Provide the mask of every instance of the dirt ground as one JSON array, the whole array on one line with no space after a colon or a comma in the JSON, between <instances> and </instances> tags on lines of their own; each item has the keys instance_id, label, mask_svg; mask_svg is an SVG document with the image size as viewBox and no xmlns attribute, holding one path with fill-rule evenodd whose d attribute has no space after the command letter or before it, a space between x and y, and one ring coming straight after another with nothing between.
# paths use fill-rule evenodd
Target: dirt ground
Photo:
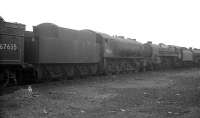
<instances>
[{"instance_id":1,"label":"dirt ground","mask_svg":"<svg viewBox=\"0 0 200 118\"><path fill-rule=\"evenodd\" d=\"M191 69L186 69L155 72L138 73L130 74L96 77L89 77L80 79L51 82L31 85L31 89L26 86L8 88L2 91L0 98L0 114L2 118L200 118L200 69L193 68Z\"/></svg>"}]
</instances>

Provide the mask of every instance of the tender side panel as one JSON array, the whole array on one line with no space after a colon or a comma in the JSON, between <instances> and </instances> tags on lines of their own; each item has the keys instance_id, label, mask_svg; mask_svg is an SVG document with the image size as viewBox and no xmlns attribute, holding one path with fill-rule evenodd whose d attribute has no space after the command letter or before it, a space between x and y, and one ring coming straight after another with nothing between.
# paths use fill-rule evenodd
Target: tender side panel
<instances>
[{"instance_id":1,"label":"tender side panel","mask_svg":"<svg viewBox=\"0 0 200 118\"><path fill-rule=\"evenodd\" d=\"M101 60L99 55L100 51L100 45L97 41L96 38L96 34L90 31L86 30L78 31L65 28L58 27L54 25L50 24L41 24L35 28L36 36L36 40L38 40L39 44L39 63L97 63Z\"/></svg>"},{"instance_id":2,"label":"tender side panel","mask_svg":"<svg viewBox=\"0 0 200 118\"><path fill-rule=\"evenodd\" d=\"M0 27L0 60L0 64L22 64L24 59L23 57L24 57L23 53L24 49L24 34L25 26L21 24L17 24L4 22L1 22Z\"/></svg>"}]
</instances>

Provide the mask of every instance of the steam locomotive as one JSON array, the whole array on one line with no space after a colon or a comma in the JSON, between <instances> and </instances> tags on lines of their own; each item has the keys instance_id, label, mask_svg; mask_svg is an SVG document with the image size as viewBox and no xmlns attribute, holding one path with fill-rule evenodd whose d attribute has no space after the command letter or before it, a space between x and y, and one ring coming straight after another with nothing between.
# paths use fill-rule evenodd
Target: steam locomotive
<instances>
[{"instance_id":1,"label":"steam locomotive","mask_svg":"<svg viewBox=\"0 0 200 118\"><path fill-rule=\"evenodd\" d=\"M74 30L61 27L51 23L43 23L33 27L33 32L25 31L25 24L11 23L1 20L0 23L0 82L3 87L11 83L17 84L25 82L41 81L45 81L57 78L61 78L65 79L89 75L113 74L144 71L159 69L174 68L188 66L196 66L200 65L200 49L186 49L188 48L162 44L157 45L150 42L143 44L133 39L126 39L120 36L111 36L107 34L93 31L91 30Z\"/></svg>"}]
</instances>

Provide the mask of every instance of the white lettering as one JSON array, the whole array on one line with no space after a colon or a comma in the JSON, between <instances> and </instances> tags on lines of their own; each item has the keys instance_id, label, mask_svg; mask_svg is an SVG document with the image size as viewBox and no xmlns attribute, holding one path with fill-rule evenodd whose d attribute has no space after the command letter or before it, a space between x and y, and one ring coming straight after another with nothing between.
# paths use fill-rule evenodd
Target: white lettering
<instances>
[{"instance_id":1,"label":"white lettering","mask_svg":"<svg viewBox=\"0 0 200 118\"><path fill-rule=\"evenodd\" d=\"M17 45L15 44L0 44L0 50L12 51L16 51L17 49Z\"/></svg>"}]
</instances>

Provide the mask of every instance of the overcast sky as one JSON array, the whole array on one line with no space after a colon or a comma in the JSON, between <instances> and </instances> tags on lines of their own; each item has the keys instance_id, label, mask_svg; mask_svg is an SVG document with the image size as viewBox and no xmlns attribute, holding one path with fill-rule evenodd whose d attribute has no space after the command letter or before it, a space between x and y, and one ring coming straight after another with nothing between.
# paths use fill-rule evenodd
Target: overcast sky
<instances>
[{"instance_id":1,"label":"overcast sky","mask_svg":"<svg viewBox=\"0 0 200 118\"><path fill-rule=\"evenodd\" d=\"M27 30L32 30L32 26L37 25L41 23L47 22L54 23L60 26L68 28L80 30L83 29L90 29L96 31L103 32L112 35L122 35L126 37L135 38L140 42L152 41L154 43L163 43L188 47L193 47L200 48L200 1L196 0L31 0L1 0L0 5L0 14L6 21L23 23L27 26Z\"/></svg>"}]
</instances>

